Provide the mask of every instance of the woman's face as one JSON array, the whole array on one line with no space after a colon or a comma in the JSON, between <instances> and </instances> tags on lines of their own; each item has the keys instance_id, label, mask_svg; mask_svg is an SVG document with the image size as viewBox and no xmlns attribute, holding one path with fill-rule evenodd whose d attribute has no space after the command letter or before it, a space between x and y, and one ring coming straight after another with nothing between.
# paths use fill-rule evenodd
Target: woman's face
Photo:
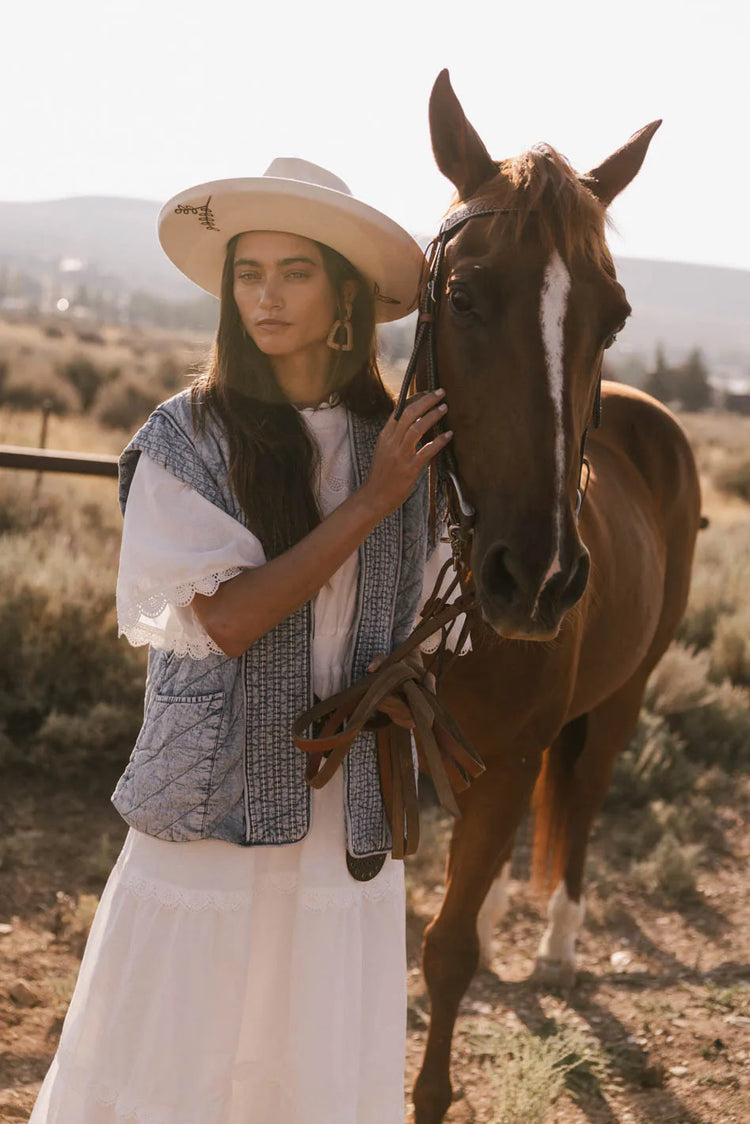
<instances>
[{"instance_id":1,"label":"woman's face","mask_svg":"<svg viewBox=\"0 0 750 1124\"><path fill-rule=\"evenodd\" d=\"M244 328L260 350L270 357L285 357L308 349L322 347L337 315L337 297L326 272L319 247L312 240L288 233L257 231L243 233L236 243L234 261L234 297Z\"/></svg>"}]
</instances>

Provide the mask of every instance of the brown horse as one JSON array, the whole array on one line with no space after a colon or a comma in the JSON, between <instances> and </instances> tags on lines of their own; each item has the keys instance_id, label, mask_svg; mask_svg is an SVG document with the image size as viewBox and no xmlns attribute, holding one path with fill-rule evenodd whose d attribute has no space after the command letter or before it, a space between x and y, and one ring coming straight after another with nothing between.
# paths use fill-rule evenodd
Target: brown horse
<instances>
[{"instance_id":1,"label":"brown horse","mask_svg":"<svg viewBox=\"0 0 750 1124\"><path fill-rule=\"evenodd\" d=\"M437 292L436 363L447 400L460 488L476 512L470 563L479 609L472 624L473 651L452 663L439 692L488 766L485 773L460 799L462 815L452 835L443 908L425 932L423 964L431 1002L431 1021L424 1062L414 1090L417 1124L441 1122L451 1102L450 1049L457 1008L481 957L478 924L486 943L506 870L515 834L537 785L535 863L554 891L537 963L546 982L570 985L575 972L575 938L583 918L582 876L590 826L605 797L615 757L634 733L647 677L669 644L685 608L701 509L695 462L682 428L664 407L640 392L614 383L604 383L600 428L591 431L585 453L590 465L585 500L576 520L582 441L597 406L603 352L631 313L604 238L606 207L638 172L658 122L640 131L595 170L579 177L556 151L543 145L515 159L494 163L461 109L444 70L434 87L429 108L436 163L459 191L454 209L468 203L473 216L447 239Z\"/></svg>"}]
</instances>

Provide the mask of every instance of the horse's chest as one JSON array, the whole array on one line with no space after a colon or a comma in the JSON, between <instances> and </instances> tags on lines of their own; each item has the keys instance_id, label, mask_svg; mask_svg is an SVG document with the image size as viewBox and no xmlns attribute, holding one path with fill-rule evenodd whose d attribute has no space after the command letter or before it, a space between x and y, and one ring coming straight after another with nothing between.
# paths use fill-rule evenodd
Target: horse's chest
<instances>
[{"instance_id":1,"label":"horse's chest","mask_svg":"<svg viewBox=\"0 0 750 1124\"><path fill-rule=\"evenodd\" d=\"M470 653L456 661L441 687L441 697L454 715L471 742L488 762L497 754L517 748L543 750L565 722L573 687L574 661L565 652L552 650L542 645L511 643L491 653L480 651Z\"/></svg>"}]
</instances>

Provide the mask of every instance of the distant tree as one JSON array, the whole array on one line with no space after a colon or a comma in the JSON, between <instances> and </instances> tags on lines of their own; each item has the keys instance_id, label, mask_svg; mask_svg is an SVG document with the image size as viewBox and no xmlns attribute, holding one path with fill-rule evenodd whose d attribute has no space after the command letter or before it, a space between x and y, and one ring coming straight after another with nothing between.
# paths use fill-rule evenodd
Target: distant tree
<instances>
[{"instance_id":1,"label":"distant tree","mask_svg":"<svg viewBox=\"0 0 750 1124\"><path fill-rule=\"evenodd\" d=\"M643 389L649 394L663 402L670 402L675 396L674 375L672 370L667 364L663 347L660 343L656 350L655 368L646 375L643 384Z\"/></svg>"},{"instance_id":2,"label":"distant tree","mask_svg":"<svg viewBox=\"0 0 750 1124\"><path fill-rule=\"evenodd\" d=\"M691 351L685 363L675 373L675 385L676 396L681 402L683 409L693 412L698 412L704 410L712 403L712 393L708 378L709 373L700 350L696 348Z\"/></svg>"},{"instance_id":3,"label":"distant tree","mask_svg":"<svg viewBox=\"0 0 750 1124\"><path fill-rule=\"evenodd\" d=\"M647 376L647 367L641 356L636 354L627 354L614 357L608 356L603 366L603 377L637 387L642 387Z\"/></svg>"}]
</instances>

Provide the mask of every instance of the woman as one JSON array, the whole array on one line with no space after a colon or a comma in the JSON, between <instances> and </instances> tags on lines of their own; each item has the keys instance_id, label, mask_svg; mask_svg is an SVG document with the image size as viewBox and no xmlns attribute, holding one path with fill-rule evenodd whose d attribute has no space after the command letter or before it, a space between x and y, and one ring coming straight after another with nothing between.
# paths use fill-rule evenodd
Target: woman
<instances>
[{"instance_id":1,"label":"woman","mask_svg":"<svg viewBox=\"0 0 750 1124\"><path fill-rule=\"evenodd\" d=\"M391 839L380 792L372 733L359 735L340 773L320 792L311 793L289 728L296 713L365 674L373 659L406 638L421 592L426 536L424 468L451 436L419 444L446 409L439 392L412 401L397 423L375 363L374 323L405 315L415 304L423 257L416 243L389 219L356 200L336 177L302 161L275 161L264 177L202 185L170 200L160 215L160 238L169 257L192 279L222 299L213 362L191 388L162 404L133 438L121 457L120 494L124 523L117 596L120 629L132 643L150 643L143 727L112 800L132 828L99 905L58 1050L30 1120L38 1124L401 1124L405 1027L404 885L402 865L386 857ZM398 722L408 719L394 698L382 706Z\"/></svg>"}]
</instances>

